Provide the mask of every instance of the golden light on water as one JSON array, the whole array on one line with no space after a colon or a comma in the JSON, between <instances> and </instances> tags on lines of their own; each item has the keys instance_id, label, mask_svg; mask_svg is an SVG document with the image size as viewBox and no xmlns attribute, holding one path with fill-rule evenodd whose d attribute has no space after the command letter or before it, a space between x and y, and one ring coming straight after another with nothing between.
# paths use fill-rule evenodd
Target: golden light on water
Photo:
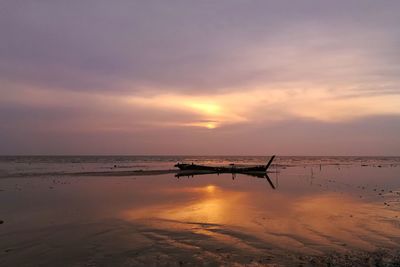
<instances>
[{"instance_id":1,"label":"golden light on water","mask_svg":"<svg viewBox=\"0 0 400 267\"><path fill-rule=\"evenodd\" d=\"M241 193L222 190L218 190L219 188L214 185L210 184L205 186L188 189L198 193L196 200L171 208L165 212L158 213L158 216L169 219L176 220L181 220L194 222L215 223L224 223L232 218L238 212L235 212L233 207L241 195Z\"/></svg>"},{"instance_id":2,"label":"golden light on water","mask_svg":"<svg viewBox=\"0 0 400 267\"><path fill-rule=\"evenodd\" d=\"M211 193L215 192L216 188L217 187L213 185L209 185L207 186L206 187L206 191L210 193Z\"/></svg>"},{"instance_id":3,"label":"golden light on water","mask_svg":"<svg viewBox=\"0 0 400 267\"><path fill-rule=\"evenodd\" d=\"M188 187L177 189L167 189L166 192L176 194L185 194L189 193L193 195L195 199L182 203L178 203L175 205L163 205L156 207L137 210L129 210L123 213L123 217L130 219L134 219L146 217L154 217L171 220L180 220L192 222L217 223L225 223L240 214L236 207L239 207L239 201L243 195L241 192L223 190L219 187L213 184L209 184L201 187Z\"/></svg>"},{"instance_id":4,"label":"golden light on water","mask_svg":"<svg viewBox=\"0 0 400 267\"><path fill-rule=\"evenodd\" d=\"M157 226L166 227L168 223L175 222L173 228L208 235L221 242L226 242L227 235L201 227L193 227L193 224L212 224L214 228L221 225L228 226L232 229L245 228L247 232L256 235L259 240L264 239L281 245L284 244L300 250L309 250L299 241L304 240L325 246L329 245L338 250L345 250L346 248L324 236L335 236L336 240L365 249L371 249L375 247L369 240L383 240L384 238L380 235L400 237L400 232L390 221L380 220L386 218L394 218L396 211L383 209L375 203L363 203L358 199L336 193L322 193L311 196L292 197L273 194L267 195L263 192L249 192L232 190L211 184L205 186L163 189L160 193L164 193L185 196L191 196L169 204L163 203L137 209L133 209L122 212L122 217L127 220L144 219L148 218L157 219ZM353 216L355 210L360 212ZM286 238L290 235L294 238Z\"/></svg>"}]
</instances>

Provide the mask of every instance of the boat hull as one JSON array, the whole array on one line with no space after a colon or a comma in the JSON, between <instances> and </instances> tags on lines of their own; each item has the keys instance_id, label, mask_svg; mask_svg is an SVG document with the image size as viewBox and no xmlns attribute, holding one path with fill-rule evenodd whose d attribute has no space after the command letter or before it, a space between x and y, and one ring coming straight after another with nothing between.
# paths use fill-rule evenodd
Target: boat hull
<instances>
[{"instance_id":1,"label":"boat hull","mask_svg":"<svg viewBox=\"0 0 400 267\"><path fill-rule=\"evenodd\" d=\"M264 172L265 173L271 164L275 157L275 155L271 157L271 158L267 164L268 165L263 165L247 167L243 167L237 166L233 164L229 166L211 166L192 164L182 163L178 163L174 166L178 168L182 171L205 171L217 173L252 173L250 172L256 173L260 173Z\"/></svg>"},{"instance_id":2,"label":"boat hull","mask_svg":"<svg viewBox=\"0 0 400 267\"><path fill-rule=\"evenodd\" d=\"M267 170L266 166L245 167L237 167L233 166L227 167L217 167L200 165L192 164L178 164L174 165L181 170L205 171L224 172L239 172L237 173L244 172L264 172Z\"/></svg>"}]
</instances>

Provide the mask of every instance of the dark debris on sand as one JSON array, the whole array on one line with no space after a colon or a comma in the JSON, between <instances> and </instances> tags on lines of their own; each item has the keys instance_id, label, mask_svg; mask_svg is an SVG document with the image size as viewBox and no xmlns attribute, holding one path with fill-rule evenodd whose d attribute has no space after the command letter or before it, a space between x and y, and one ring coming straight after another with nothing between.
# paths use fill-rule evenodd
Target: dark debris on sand
<instances>
[{"instance_id":1,"label":"dark debris on sand","mask_svg":"<svg viewBox=\"0 0 400 267\"><path fill-rule=\"evenodd\" d=\"M323 256L305 256L301 257L302 260L299 266L323 266L332 267L330 266L351 267L355 266L358 267L364 266L377 267L400 267L400 251L393 251L382 249L375 252L351 252L347 254L334 253L329 255Z\"/></svg>"}]
</instances>

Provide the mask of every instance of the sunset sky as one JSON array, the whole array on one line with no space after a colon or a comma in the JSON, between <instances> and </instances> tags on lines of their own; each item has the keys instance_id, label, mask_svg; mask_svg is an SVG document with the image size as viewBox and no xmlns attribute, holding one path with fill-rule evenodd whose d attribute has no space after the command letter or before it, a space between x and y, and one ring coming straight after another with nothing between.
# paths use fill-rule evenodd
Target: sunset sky
<instances>
[{"instance_id":1,"label":"sunset sky","mask_svg":"<svg viewBox=\"0 0 400 267\"><path fill-rule=\"evenodd\" d=\"M212 0L80 1L36 1L2 0L0 4L0 154L114 154L271 155L400 155L400 0L342 0L332 1L310 0Z\"/></svg>"}]
</instances>

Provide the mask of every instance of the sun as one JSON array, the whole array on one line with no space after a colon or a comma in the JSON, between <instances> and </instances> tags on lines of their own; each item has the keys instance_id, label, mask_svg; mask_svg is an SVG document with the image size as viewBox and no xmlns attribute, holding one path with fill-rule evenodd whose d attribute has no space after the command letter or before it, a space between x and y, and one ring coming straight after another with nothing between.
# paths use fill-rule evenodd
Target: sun
<instances>
[{"instance_id":1,"label":"sun","mask_svg":"<svg viewBox=\"0 0 400 267\"><path fill-rule=\"evenodd\" d=\"M218 127L218 122L212 121L201 121L199 122L195 122L183 124L186 126L196 127L200 127L210 129L214 129Z\"/></svg>"},{"instance_id":2,"label":"sun","mask_svg":"<svg viewBox=\"0 0 400 267\"><path fill-rule=\"evenodd\" d=\"M215 129L217 127L216 123L212 122L208 122L210 123L206 123L205 126L206 128L211 129Z\"/></svg>"}]
</instances>

